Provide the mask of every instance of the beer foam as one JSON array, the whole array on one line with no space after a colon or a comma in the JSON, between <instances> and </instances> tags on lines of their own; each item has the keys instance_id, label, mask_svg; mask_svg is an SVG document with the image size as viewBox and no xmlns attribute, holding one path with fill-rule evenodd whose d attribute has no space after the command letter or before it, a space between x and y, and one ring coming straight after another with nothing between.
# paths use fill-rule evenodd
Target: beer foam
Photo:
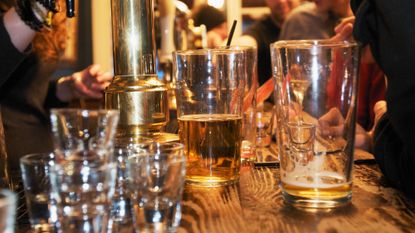
<instances>
[{"instance_id":1,"label":"beer foam","mask_svg":"<svg viewBox=\"0 0 415 233\"><path fill-rule=\"evenodd\" d=\"M345 179L340 173L327 171L317 173L313 174L295 173L289 173L291 174L286 173L287 177L286 178L282 178L282 182L288 185L290 185L307 188L318 188L325 189L339 187L349 183ZM328 179L332 181L335 179L336 183L328 183L322 180L324 179ZM311 177L312 181L311 182L307 182Z\"/></svg>"}]
</instances>

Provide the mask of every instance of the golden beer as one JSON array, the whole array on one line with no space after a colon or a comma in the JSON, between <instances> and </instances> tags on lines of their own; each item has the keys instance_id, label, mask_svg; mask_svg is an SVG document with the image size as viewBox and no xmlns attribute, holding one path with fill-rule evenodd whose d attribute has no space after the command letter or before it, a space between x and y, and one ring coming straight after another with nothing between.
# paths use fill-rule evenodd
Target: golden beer
<instances>
[{"instance_id":1,"label":"golden beer","mask_svg":"<svg viewBox=\"0 0 415 233\"><path fill-rule=\"evenodd\" d=\"M283 191L284 198L295 203L299 206L306 207L333 207L337 206L345 200L349 200L352 192L352 181L347 182L342 175L335 172L327 172L317 173L314 176L303 174L296 176L295 174L291 174L287 177L281 179L281 187Z\"/></svg>"},{"instance_id":2,"label":"golden beer","mask_svg":"<svg viewBox=\"0 0 415 233\"><path fill-rule=\"evenodd\" d=\"M194 115L185 115L179 118L179 135L181 142L185 145L184 150L187 158L186 173L186 180L191 183L208 186L214 186L233 182L239 178L241 144L242 136L241 132L242 122L242 117L236 115L224 114L198 114Z\"/></svg>"}]
</instances>

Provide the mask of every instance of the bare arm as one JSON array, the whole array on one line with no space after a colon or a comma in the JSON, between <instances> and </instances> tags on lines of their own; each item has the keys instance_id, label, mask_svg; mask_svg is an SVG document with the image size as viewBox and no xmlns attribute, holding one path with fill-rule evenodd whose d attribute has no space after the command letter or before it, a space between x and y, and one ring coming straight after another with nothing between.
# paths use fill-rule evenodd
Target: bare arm
<instances>
[{"instance_id":1,"label":"bare arm","mask_svg":"<svg viewBox=\"0 0 415 233\"><path fill-rule=\"evenodd\" d=\"M5 14L3 20L4 18L4 24L14 46L21 52L23 52L29 45L34 37L36 33L36 32L26 25L21 19L17 13L16 14L15 8L10 8Z\"/></svg>"}]
</instances>

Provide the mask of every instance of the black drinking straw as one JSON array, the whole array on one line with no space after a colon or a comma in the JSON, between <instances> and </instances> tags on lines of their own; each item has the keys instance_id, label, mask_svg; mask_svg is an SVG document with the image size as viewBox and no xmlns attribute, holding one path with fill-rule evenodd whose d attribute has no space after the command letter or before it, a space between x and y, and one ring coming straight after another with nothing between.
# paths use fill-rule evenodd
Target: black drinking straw
<instances>
[{"instance_id":1,"label":"black drinking straw","mask_svg":"<svg viewBox=\"0 0 415 233\"><path fill-rule=\"evenodd\" d=\"M227 40L226 46L230 46L231 44L232 38L236 27L237 21L238 20L234 20Z\"/></svg>"}]
</instances>

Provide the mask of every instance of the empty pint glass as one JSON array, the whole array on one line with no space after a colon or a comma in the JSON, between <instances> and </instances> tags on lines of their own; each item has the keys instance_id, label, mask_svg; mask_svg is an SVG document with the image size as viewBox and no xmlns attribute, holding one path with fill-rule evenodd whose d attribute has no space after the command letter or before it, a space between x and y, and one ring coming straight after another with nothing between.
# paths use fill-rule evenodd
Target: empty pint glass
<instances>
[{"instance_id":1,"label":"empty pint glass","mask_svg":"<svg viewBox=\"0 0 415 233\"><path fill-rule=\"evenodd\" d=\"M173 72L176 79L176 95L179 126L179 136L181 141L185 146L184 150L187 157L186 174L186 179L188 183L206 186L217 186L235 182L239 177L242 134L242 120L243 114L242 103L245 84L244 55L242 51L230 49L207 49L201 50L177 51L174 55Z\"/></svg>"},{"instance_id":2,"label":"empty pint glass","mask_svg":"<svg viewBox=\"0 0 415 233\"><path fill-rule=\"evenodd\" d=\"M281 174L280 183L285 201L296 206L316 208L329 208L348 203L351 199L352 189L352 171L354 147L354 139L356 115L356 88L359 59L359 50L357 44L348 42L314 41L302 40L304 41L280 41L271 45L271 51L273 67L273 74L276 79L276 92L278 143L281 166L280 170Z\"/></svg>"}]
</instances>

